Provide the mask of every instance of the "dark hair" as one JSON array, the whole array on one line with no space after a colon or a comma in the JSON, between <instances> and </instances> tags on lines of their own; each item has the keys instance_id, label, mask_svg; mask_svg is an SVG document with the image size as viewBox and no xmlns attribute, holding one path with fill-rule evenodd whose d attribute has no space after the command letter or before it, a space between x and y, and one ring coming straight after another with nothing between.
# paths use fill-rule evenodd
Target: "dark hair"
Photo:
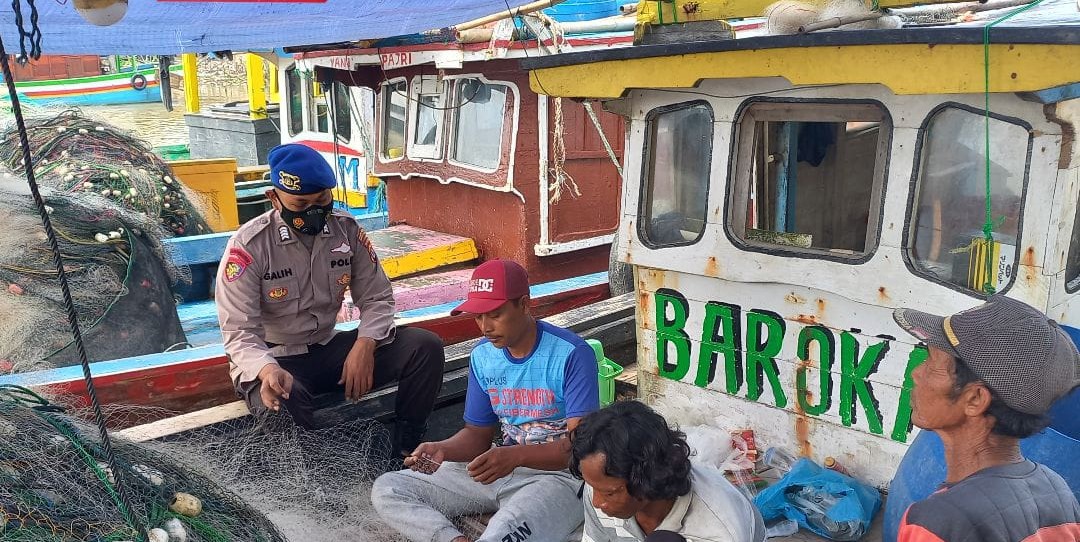
<instances>
[{"instance_id":1,"label":"dark hair","mask_svg":"<svg viewBox=\"0 0 1080 542\"><path fill-rule=\"evenodd\" d=\"M676 498L690 493L690 449L683 432L669 427L665 419L643 403L635 401L622 401L584 417L571 435L572 451L570 470L574 476L581 479L580 462L593 454L602 453L605 457L605 474L625 480L630 496L646 500L664 500Z\"/></svg>"},{"instance_id":2,"label":"dark hair","mask_svg":"<svg viewBox=\"0 0 1080 542\"><path fill-rule=\"evenodd\" d=\"M996 420L990 432L997 434L1022 439L1035 434L1047 427L1051 420L1047 414L1036 415L1021 412L1007 405L990 386L986 385L991 397L991 401L985 415L991 416ZM980 382L985 383L964 361L958 358L954 358L956 375L952 397L956 398L968 384Z\"/></svg>"}]
</instances>

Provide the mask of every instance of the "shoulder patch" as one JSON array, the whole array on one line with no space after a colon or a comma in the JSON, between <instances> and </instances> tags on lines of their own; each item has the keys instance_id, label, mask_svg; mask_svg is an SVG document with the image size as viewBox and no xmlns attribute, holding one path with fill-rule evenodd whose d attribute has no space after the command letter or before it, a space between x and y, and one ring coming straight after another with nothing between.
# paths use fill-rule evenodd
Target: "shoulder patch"
<instances>
[{"instance_id":1,"label":"shoulder patch","mask_svg":"<svg viewBox=\"0 0 1080 542\"><path fill-rule=\"evenodd\" d=\"M361 226L358 230L358 241L367 251L370 259L372 263L378 263L378 258L372 243L366 234L365 230Z\"/></svg>"},{"instance_id":2,"label":"shoulder patch","mask_svg":"<svg viewBox=\"0 0 1080 542\"><path fill-rule=\"evenodd\" d=\"M227 282L234 282L239 279L254 260L248 252L238 247L234 247L229 249L224 270L224 277Z\"/></svg>"}]
</instances>

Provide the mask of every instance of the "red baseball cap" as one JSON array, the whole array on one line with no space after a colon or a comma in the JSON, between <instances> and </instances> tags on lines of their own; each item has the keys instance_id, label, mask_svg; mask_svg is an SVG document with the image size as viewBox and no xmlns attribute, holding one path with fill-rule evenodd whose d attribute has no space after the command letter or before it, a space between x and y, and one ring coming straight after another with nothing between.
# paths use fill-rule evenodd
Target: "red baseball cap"
<instances>
[{"instance_id":1,"label":"red baseball cap","mask_svg":"<svg viewBox=\"0 0 1080 542\"><path fill-rule=\"evenodd\" d=\"M463 313L482 314L497 309L509 300L517 299L529 294L529 284L527 272L523 267L513 261L496 259L487 261L476 268L472 273L467 300L451 311L451 315L457 315Z\"/></svg>"}]
</instances>

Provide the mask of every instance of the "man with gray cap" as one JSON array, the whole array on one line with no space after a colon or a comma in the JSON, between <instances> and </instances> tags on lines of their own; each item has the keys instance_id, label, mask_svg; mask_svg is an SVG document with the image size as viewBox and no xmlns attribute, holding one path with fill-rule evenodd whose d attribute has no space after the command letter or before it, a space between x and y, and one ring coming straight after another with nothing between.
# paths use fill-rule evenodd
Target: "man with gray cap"
<instances>
[{"instance_id":1,"label":"man with gray cap","mask_svg":"<svg viewBox=\"0 0 1080 542\"><path fill-rule=\"evenodd\" d=\"M897 309L893 316L898 324L928 346L929 358L912 371L912 422L918 427L938 433L944 445L947 473L943 486L930 497L909 507L899 527L898 542L934 542L967 540L985 542L1059 542L1080 540L1080 505L1062 478L1046 467L1027 460L1021 455L1019 441L1044 429L1050 423L1047 414L1053 403L1080 384L1080 354L1064 331L1037 309L1011 298L996 294L979 306L944 318L909 309Z\"/></svg>"},{"instance_id":2,"label":"man with gray cap","mask_svg":"<svg viewBox=\"0 0 1080 542\"><path fill-rule=\"evenodd\" d=\"M309 429L315 426L313 396L341 389L350 400L357 400L368 390L398 380L394 445L405 456L420 442L442 381L444 354L441 339L427 330L394 326L394 300L390 283L365 232L350 214L335 209L331 189L336 186L334 172L318 152L301 144L285 144L271 150L268 157L272 187L265 192L274 209L242 225L228 243L217 276L216 297L220 326L235 388L254 416L266 416L284 407L298 425ZM362 311L358 329L339 333L335 330L336 316L347 293Z\"/></svg>"}]
</instances>

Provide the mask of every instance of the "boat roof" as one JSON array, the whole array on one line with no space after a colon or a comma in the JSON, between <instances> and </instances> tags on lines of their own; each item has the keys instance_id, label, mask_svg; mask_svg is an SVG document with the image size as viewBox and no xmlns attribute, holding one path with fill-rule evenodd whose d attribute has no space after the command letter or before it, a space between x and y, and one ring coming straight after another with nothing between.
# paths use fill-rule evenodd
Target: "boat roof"
<instances>
[{"instance_id":1,"label":"boat roof","mask_svg":"<svg viewBox=\"0 0 1080 542\"><path fill-rule=\"evenodd\" d=\"M550 38L538 41L534 37L510 39L499 39L477 43L460 43L450 34L445 34L440 40L427 43L397 44L383 46L376 42L367 46L349 47L309 47L293 52L293 58L301 61L309 68L315 66L338 69L355 69L362 66L381 66L387 70L426 64L451 65L456 63L477 62L505 59L524 59L548 55L554 44ZM587 31L568 33L559 40L559 48L564 51L598 51L628 47L634 43L634 30L624 30L591 32ZM731 23L732 28L739 32L760 32L765 22L764 18L752 18ZM601 25L605 22L616 21L629 22L628 28L632 28L633 17L621 15L592 21ZM393 38L382 41L394 42Z\"/></svg>"},{"instance_id":2,"label":"boat roof","mask_svg":"<svg viewBox=\"0 0 1080 542\"><path fill-rule=\"evenodd\" d=\"M304 61L309 66L319 66L340 69L353 69L357 66L374 66L383 65L386 70L433 63L437 64L459 62L478 62L508 58L513 59L533 58L540 55L541 48L535 40L498 40L493 43L462 43L452 42L357 48L336 48L321 50L311 50L294 53L293 58ZM568 36L562 43L574 50L595 51L628 46L633 43L633 30L629 31L596 33ZM491 55L492 45L496 48L506 48L505 54L498 56Z\"/></svg>"},{"instance_id":3,"label":"boat roof","mask_svg":"<svg viewBox=\"0 0 1080 542\"><path fill-rule=\"evenodd\" d=\"M984 92L984 33L987 25L1019 7L982 12L978 20L945 25L909 25L896 29L854 30L841 29L792 35L760 35L735 39L632 46L628 48L573 52L521 60L522 67L531 71L532 86L555 96L606 99L620 97L632 88L691 88L704 78L785 77L794 85L881 83L899 94L938 94ZM1075 0L1046 0L993 26L989 32L990 92L1041 92L1044 100L1080 97L1080 62L1063 62L1068 58L1080 58L1080 9ZM594 77L598 70L604 70L605 77Z\"/></svg>"}]
</instances>

